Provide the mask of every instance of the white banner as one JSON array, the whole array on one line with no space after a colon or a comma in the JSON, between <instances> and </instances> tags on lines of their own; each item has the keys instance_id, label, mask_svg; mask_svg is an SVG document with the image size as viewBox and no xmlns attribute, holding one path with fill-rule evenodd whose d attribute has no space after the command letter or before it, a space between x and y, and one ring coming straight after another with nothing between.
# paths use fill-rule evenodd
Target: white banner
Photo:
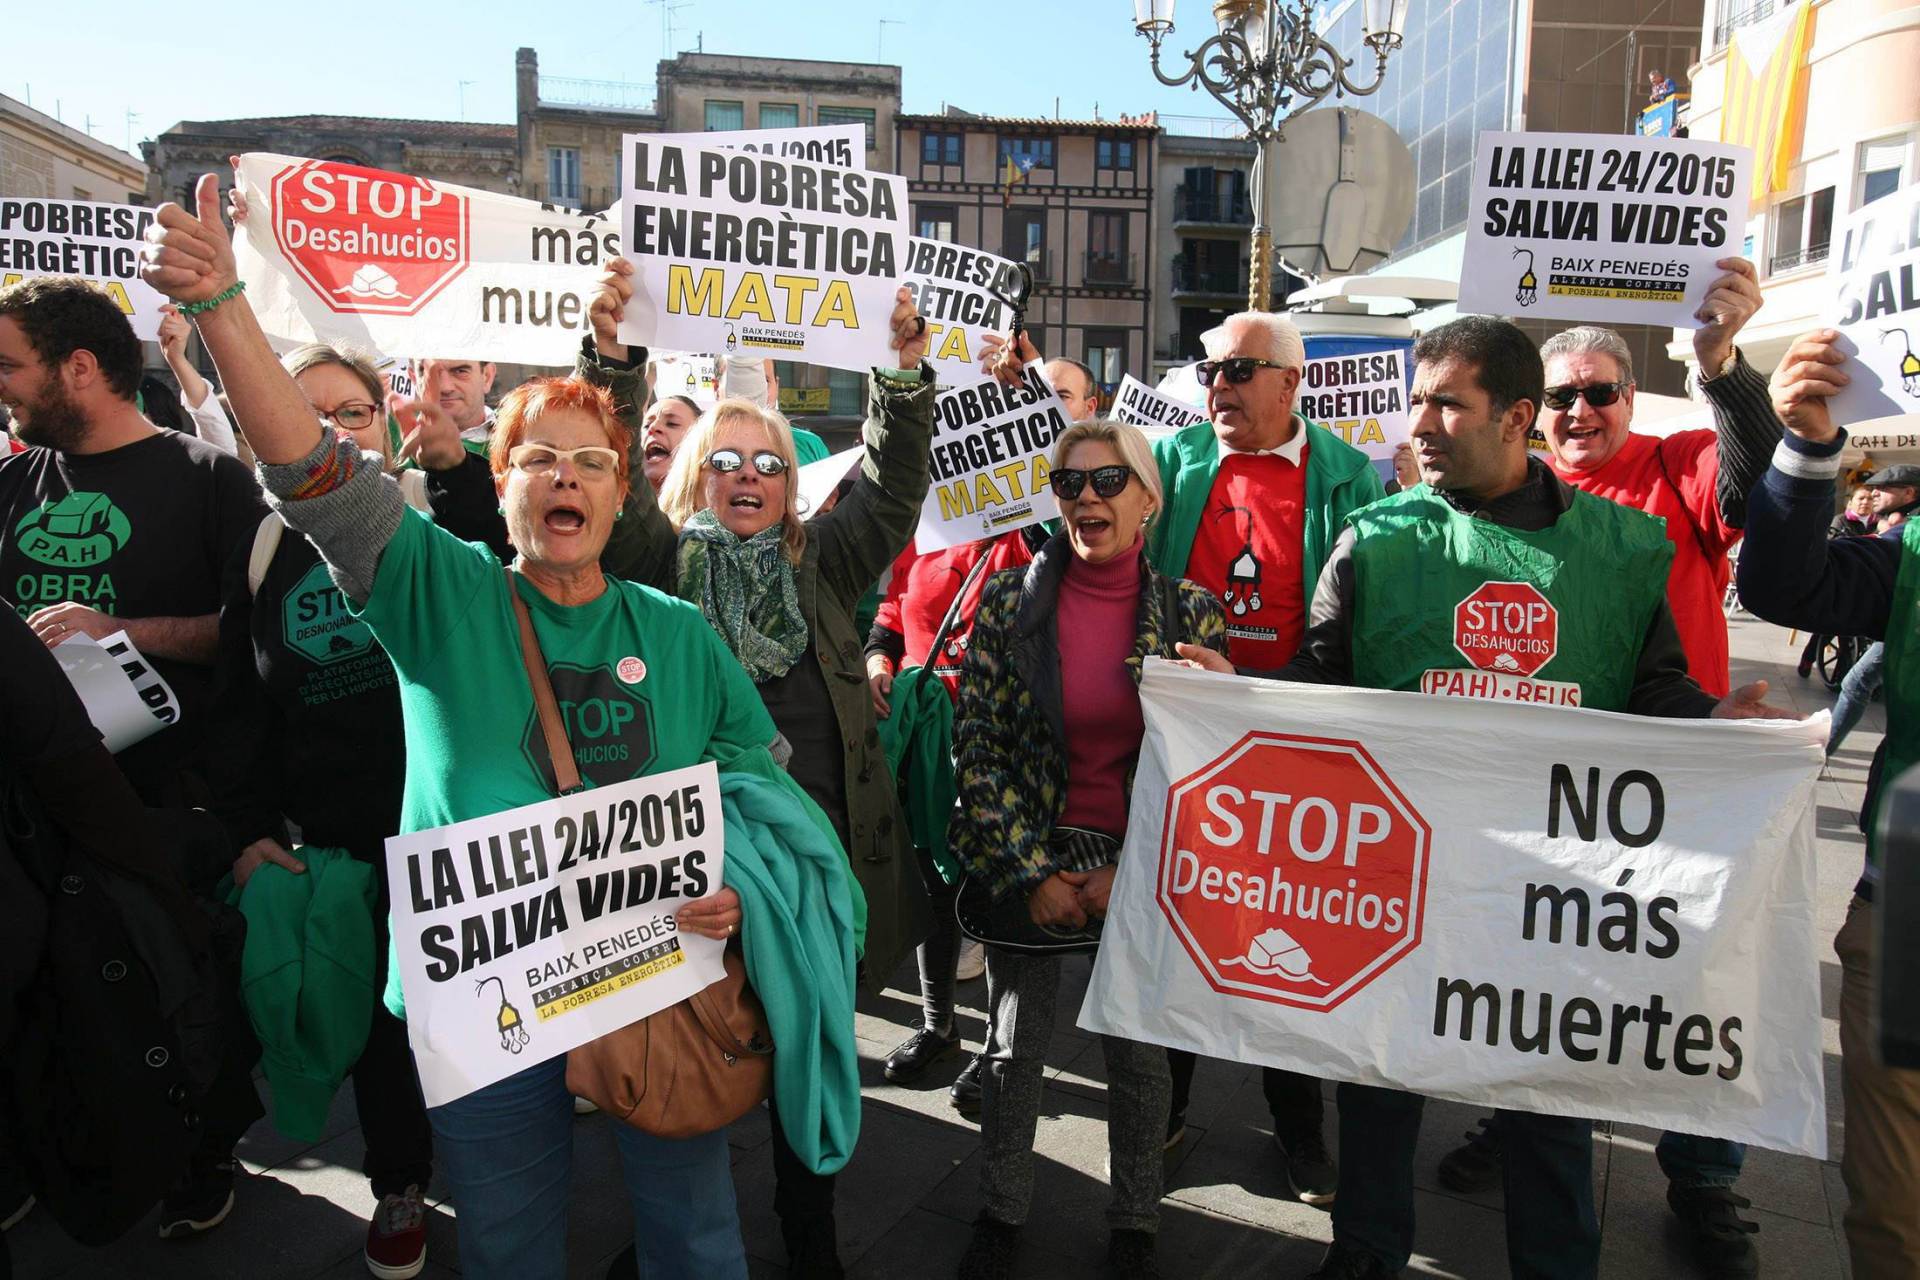
<instances>
[{"instance_id":1,"label":"white banner","mask_svg":"<svg viewBox=\"0 0 1920 1280\"><path fill-rule=\"evenodd\" d=\"M718 891L723 880L724 828L716 766L707 762L387 840L392 925L406 1006L408 1031L428 1106L442 1105L677 1003L721 978L724 942L678 933L674 913L680 906Z\"/></svg>"},{"instance_id":2,"label":"white banner","mask_svg":"<svg viewBox=\"0 0 1920 1280\"><path fill-rule=\"evenodd\" d=\"M1209 420L1206 411L1145 386L1131 375L1123 375L1110 412L1115 419L1140 427L1150 439L1173 434L1197 423Z\"/></svg>"},{"instance_id":3,"label":"white banner","mask_svg":"<svg viewBox=\"0 0 1920 1280\"><path fill-rule=\"evenodd\" d=\"M845 168L864 169L867 148L865 124L851 124L688 133L660 133L646 136L659 144L687 148L713 148L746 150L777 157Z\"/></svg>"},{"instance_id":4,"label":"white banner","mask_svg":"<svg viewBox=\"0 0 1920 1280\"><path fill-rule=\"evenodd\" d=\"M166 681L146 660L124 631L116 631L97 641L81 632L72 633L51 650L76 692L109 752L117 753L176 723L181 713L177 699Z\"/></svg>"},{"instance_id":5,"label":"white banner","mask_svg":"<svg viewBox=\"0 0 1920 1280\"><path fill-rule=\"evenodd\" d=\"M634 297L620 326L620 339L629 343L744 357L799 361L863 372L887 362L895 291L907 240L905 182L899 177L750 153L664 144L655 135L629 134L624 139L623 241L636 268Z\"/></svg>"},{"instance_id":6,"label":"white banner","mask_svg":"<svg viewBox=\"0 0 1920 1280\"><path fill-rule=\"evenodd\" d=\"M1409 439L1406 369L1407 353L1398 348L1379 351L1317 358L1306 361L1296 407L1297 411L1365 452L1370 459L1391 461L1395 446Z\"/></svg>"},{"instance_id":7,"label":"white banner","mask_svg":"<svg viewBox=\"0 0 1920 1280\"><path fill-rule=\"evenodd\" d=\"M97 282L127 316L138 338L156 340L165 298L138 277L138 258L145 231L154 218L153 210L134 206L77 200L28 199L0 196L0 289L33 277L56 275L78 276Z\"/></svg>"},{"instance_id":8,"label":"white banner","mask_svg":"<svg viewBox=\"0 0 1920 1280\"><path fill-rule=\"evenodd\" d=\"M1821 763L1826 717L1804 722L1656 720L1592 711L1253 680L1191 671L1150 659L1140 688L1147 725L1106 929L1079 1025L1223 1058L1474 1103L1706 1133L1824 1158L1826 1151L1812 790Z\"/></svg>"},{"instance_id":9,"label":"white banner","mask_svg":"<svg viewBox=\"0 0 1920 1280\"><path fill-rule=\"evenodd\" d=\"M1828 402L1835 422L1843 426L1886 416L1920 413L1920 183L1915 183L1854 213L1842 225L1834 239L1840 251L1830 255L1828 277L1836 295L1826 321L1841 332L1840 346L1855 358L1845 367L1852 381Z\"/></svg>"},{"instance_id":10,"label":"white banner","mask_svg":"<svg viewBox=\"0 0 1920 1280\"><path fill-rule=\"evenodd\" d=\"M942 387L972 386L990 379L981 369L982 337L993 332L1004 337L1013 322L1009 306L994 294L994 288L1009 289L1016 278L1016 264L998 255L945 242L911 236L900 283L912 292L917 308L928 324L928 358Z\"/></svg>"},{"instance_id":11,"label":"white banner","mask_svg":"<svg viewBox=\"0 0 1920 1280\"><path fill-rule=\"evenodd\" d=\"M1720 273L1715 261L1738 253L1746 221L1750 149L1716 142L1616 135L1481 132L1478 140L1457 309L1461 312L1696 328L1695 312Z\"/></svg>"},{"instance_id":12,"label":"white banner","mask_svg":"<svg viewBox=\"0 0 1920 1280\"><path fill-rule=\"evenodd\" d=\"M930 456L932 481L915 539L921 553L987 538L1058 517L1058 508L1047 482L1053 440L1070 425L1067 410L1051 386L1041 362L1026 366L1020 387L1008 388L995 381L936 392L934 436Z\"/></svg>"},{"instance_id":13,"label":"white banner","mask_svg":"<svg viewBox=\"0 0 1920 1280\"><path fill-rule=\"evenodd\" d=\"M590 325L588 311L603 262L618 255L618 226L601 215L586 215L521 199L352 165L257 153L242 156L238 179L249 209L235 242L236 259L252 305L268 335L287 341L339 340L380 353L571 367Z\"/></svg>"},{"instance_id":14,"label":"white banner","mask_svg":"<svg viewBox=\"0 0 1920 1280\"><path fill-rule=\"evenodd\" d=\"M714 407L719 397L717 359L711 355L670 351L649 351L649 358L655 364L654 391L656 399L679 395L693 400L702 411Z\"/></svg>"}]
</instances>

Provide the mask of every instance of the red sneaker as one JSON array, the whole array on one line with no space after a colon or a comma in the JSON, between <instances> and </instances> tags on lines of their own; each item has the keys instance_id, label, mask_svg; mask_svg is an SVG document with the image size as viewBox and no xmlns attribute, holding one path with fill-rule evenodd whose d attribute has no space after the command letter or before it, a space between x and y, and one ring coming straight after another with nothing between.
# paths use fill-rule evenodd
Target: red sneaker
<instances>
[{"instance_id":1,"label":"red sneaker","mask_svg":"<svg viewBox=\"0 0 1920 1280\"><path fill-rule=\"evenodd\" d=\"M364 1256L368 1271L380 1280L411 1280L423 1270L426 1258L426 1207L422 1190L411 1184L404 1192L383 1196L368 1227Z\"/></svg>"}]
</instances>

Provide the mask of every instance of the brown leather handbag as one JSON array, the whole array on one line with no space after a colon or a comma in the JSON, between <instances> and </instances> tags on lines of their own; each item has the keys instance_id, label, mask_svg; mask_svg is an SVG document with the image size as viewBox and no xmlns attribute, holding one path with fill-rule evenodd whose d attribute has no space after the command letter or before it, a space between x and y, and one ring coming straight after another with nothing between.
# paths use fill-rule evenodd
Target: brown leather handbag
<instances>
[{"instance_id":1,"label":"brown leather handbag","mask_svg":"<svg viewBox=\"0 0 1920 1280\"><path fill-rule=\"evenodd\" d=\"M771 1089L773 1042L763 1007L748 982L737 938L723 951L724 978L677 1004L569 1051L566 1076L568 1091L644 1132L663 1138L685 1138L721 1130L767 1097ZM507 588L517 616L523 656L558 794L580 791L581 782L529 612L507 570Z\"/></svg>"}]
</instances>

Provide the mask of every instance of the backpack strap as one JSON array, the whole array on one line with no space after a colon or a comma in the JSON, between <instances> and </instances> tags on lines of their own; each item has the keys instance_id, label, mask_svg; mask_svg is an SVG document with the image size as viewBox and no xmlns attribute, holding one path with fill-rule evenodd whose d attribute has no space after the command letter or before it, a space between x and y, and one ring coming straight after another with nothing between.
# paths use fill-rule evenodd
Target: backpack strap
<instances>
[{"instance_id":1,"label":"backpack strap","mask_svg":"<svg viewBox=\"0 0 1920 1280\"><path fill-rule=\"evenodd\" d=\"M984 574L991 554L990 546L964 578L958 592L953 599L928 650L926 664L930 669L959 620L962 604L968 593Z\"/></svg>"},{"instance_id":2,"label":"backpack strap","mask_svg":"<svg viewBox=\"0 0 1920 1280\"><path fill-rule=\"evenodd\" d=\"M249 597L256 596L279 546L286 527L284 520L277 512L270 512L259 523L248 561L247 582Z\"/></svg>"}]
</instances>

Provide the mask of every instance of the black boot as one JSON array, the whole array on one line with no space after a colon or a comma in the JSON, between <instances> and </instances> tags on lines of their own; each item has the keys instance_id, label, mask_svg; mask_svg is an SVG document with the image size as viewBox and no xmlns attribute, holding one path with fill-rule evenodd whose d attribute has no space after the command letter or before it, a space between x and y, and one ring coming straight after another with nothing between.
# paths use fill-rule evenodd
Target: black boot
<instances>
[{"instance_id":1,"label":"black boot","mask_svg":"<svg viewBox=\"0 0 1920 1280\"><path fill-rule=\"evenodd\" d=\"M992 1220L983 1214L974 1222L972 1238L958 1266L958 1280L1005 1280L1010 1276L1019 1238L1020 1227Z\"/></svg>"},{"instance_id":2,"label":"black boot","mask_svg":"<svg viewBox=\"0 0 1920 1280\"><path fill-rule=\"evenodd\" d=\"M1758 1252L1751 1238L1760 1229L1758 1223L1742 1218L1736 1210L1750 1207L1750 1201L1724 1186L1684 1187L1669 1183L1667 1194L1668 1204L1684 1226L1695 1261L1709 1277L1739 1280L1759 1274Z\"/></svg>"}]
</instances>

